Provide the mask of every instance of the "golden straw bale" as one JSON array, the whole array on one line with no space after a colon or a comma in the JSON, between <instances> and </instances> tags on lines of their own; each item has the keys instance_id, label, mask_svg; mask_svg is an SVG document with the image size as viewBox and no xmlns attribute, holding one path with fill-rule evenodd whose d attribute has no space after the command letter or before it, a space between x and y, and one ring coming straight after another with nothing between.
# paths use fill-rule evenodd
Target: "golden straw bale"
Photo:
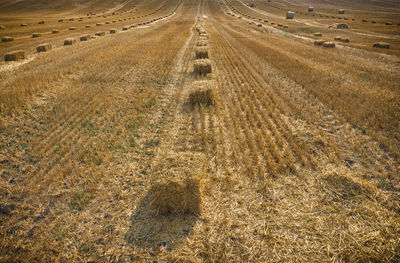
<instances>
[{"instance_id":1,"label":"golden straw bale","mask_svg":"<svg viewBox=\"0 0 400 263\"><path fill-rule=\"evenodd\" d=\"M199 40L196 45L198 47L203 47L208 45L208 41L204 40Z\"/></svg>"},{"instance_id":2,"label":"golden straw bale","mask_svg":"<svg viewBox=\"0 0 400 263\"><path fill-rule=\"evenodd\" d=\"M15 61L26 58L26 53L25 51L17 50L19 51L15 51L5 54L4 59L6 61Z\"/></svg>"},{"instance_id":3,"label":"golden straw bale","mask_svg":"<svg viewBox=\"0 0 400 263\"><path fill-rule=\"evenodd\" d=\"M206 75L212 72L211 63L209 59L196 59L194 63L194 72L199 75Z\"/></svg>"},{"instance_id":4,"label":"golden straw bale","mask_svg":"<svg viewBox=\"0 0 400 263\"><path fill-rule=\"evenodd\" d=\"M58 22L63 22L63 19L59 19Z\"/></svg>"},{"instance_id":5,"label":"golden straw bale","mask_svg":"<svg viewBox=\"0 0 400 263\"><path fill-rule=\"evenodd\" d=\"M36 49L38 53L43 52L44 52L48 51L52 49L52 45L49 43L43 43L45 44L40 44Z\"/></svg>"},{"instance_id":6,"label":"golden straw bale","mask_svg":"<svg viewBox=\"0 0 400 263\"><path fill-rule=\"evenodd\" d=\"M2 38L2 42L9 42L14 41L14 38L13 37L5 36Z\"/></svg>"},{"instance_id":7,"label":"golden straw bale","mask_svg":"<svg viewBox=\"0 0 400 263\"><path fill-rule=\"evenodd\" d=\"M390 44L385 42L377 42L379 43L375 43L374 42L373 47L386 49L390 49Z\"/></svg>"},{"instance_id":8,"label":"golden straw bale","mask_svg":"<svg viewBox=\"0 0 400 263\"><path fill-rule=\"evenodd\" d=\"M53 29L52 31L52 35L53 34L59 33L59 30L55 29Z\"/></svg>"},{"instance_id":9,"label":"golden straw bale","mask_svg":"<svg viewBox=\"0 0 400 263\"><path fill-rule=\"evenodd\" d=\"M33 33L32 36L32 38L36 38L41 37L41 33Z\"/></svg>"},{"instance_id":10,"label":"golden straw bale","mask_svg":"<svg viewBox=\"0 0 400 263\"><path fill-rule=\"evenodd\" d=\"M333 39L336 41L339 41L348 43L351 41L349 39L341 36L337 36Z\"/></svg>"},{"instance_id":11,"label":"golden straw bale","mask_svg":"<svg viewBox=\"0 0 400 263\"><path fill-rule=\"evenodd\" d=\"M0 29L5 29L6 27L4 25L0 25Z\"/></svg>"},{"instance_id":12,"label":"golden straw bale","mask_svg":"<svg viewBox=\"0 0 400 263\"><path fill-rule=\"evenodd\" d=\"M154 171L152 175L153 180L153 184L150 189L150 205L156 214L165 214L169 213L178 214L189 213L196 214L200 214L201 210L201 198L204 181L205 156L201 153L185 152L175 152L166 150L154 162Z\"/></svg>"},{"instance_id":13,"label":"golden straw bale","mask_svg":"<svg viewBox=\"0 0 400 263\"><path fill-rule=\"evenodd\" d=\"M96 31L95 36L105 36L105 32L103 31L99 31L101 32L97 32Z\"/></svg>"},{"instance_id":14,"label":"golden straw bale","mask_svg":"<svg viewBox=\"0 0 400 263\"><path fill-rule=\"evenodd\" d=\"M129 29L129 27L127 26L125 26L121 29L124 31L128 31Z\"/></svg>"},{"instance_id":15,"label":"golden straw bale","mask_svg":"<svg viewBox=\"0 0 400 263\"><path fill-rule=\"evenodd\" d=\"M322 46L325 41L326 43L326 40L315 40L314 43L314 45L318 46Z\"/></svg>"},{"instance_id":16,"label":"golden straw bale","mask_svg":"<svg viewBox=\"0 0 400 263\"><path fill-rule=\"evenodd\" d=\"M183 180L173 179L175 178L170 178L161 180L153 185L150 190L151 194L151 200L150 204L154 211L158 214L165 214L169 213L178 214L190 213L195 214L200 214L201 210L200 203L201 198L199 188L200 183L199 179L195 178L187 178Z\"/></svg>"},{"instance_id":17,"label":"golden straw bale","mask_svg":"<svg viewBox=\"0 0 400 263\"><path fill-rule=\"evenodd\" d=\"M202 80L204 81L196 81L192 83L191 88L189 94L189 102L193 105L202 104L206 105L210 105L214 104L214 98L212 86L210 81L206 80Z\"/></svg>"},{"instance_id":18,"label":"golden straw bale","mask_svg":"<svg viewBox=\"0 0 400 263\"><path fill-rule=\"evenodd\" d=\"M314 37L315 36L321 37L322 35L322 33L318 32L314 33Z\"/></svg>"},{"instance_id":19,"label":"golden straw bale","mask_svg":"<svg viewBox=\"0 0 400 263\"><path fill-rule=\"evenodd\" d=\"M76 39L72 38L68 38L64 40L64 46L71 45L75 44L76 43Z\"/></svg>"},{"instance_id":20,"label":"golden straw bale","mask_svg":"<svg viewBox=\"0 0 400 263\"><path fill-rule=\"evenodd\" d=\"M88 41L90 39L90 35L89 34L85 34L80 36L80 41Z\"/></svg>"},{"instance_id":21,"label":"golden straw bale","mask_svg":"<svg viewBox=\"0 0 400 263\"><path fill-rule=\"evenodd\" d=\"M115 29L110 29L109 33L110 31L110 34L114 34L118 31Z\"/></svg>"},{"instance_id":22,"label":"golden straw bale","mask_svg":"<svg viewBox=\"0 0 400 263\"><path fill-rule=\"evenodd\" d=\"M96 23L96 26L102 26L102 23Z\"/></svg>"},{"instance_id":23,"label":"golden straw bale","mask_svg":"<svg viewBox=\"0 0 400 263\"><path fill-rule=\"evenodd\" d=\"M322 47L327 48L335 48L335 43L333 42L324 42L323 44L322 42Z\"/></svg>"},{"instance_id":24,"label":"golden straw bale","mask_svg":"<svg viewBox=\"0 0 400 263\"><path fill-rule=\"evenodd\" d=\"M195 51L196 57L196 59L207 58L209 58L208 53L208 48L204 47L196 47Z\"/></svg>"},{"instance_id":25,"label":"golden straw bale","mask_svg":"<svg viewBox=\"0 0 400 263\"><path fill-rule=\"evenodd\" d=\"M69 30L71 31L76 30L76 27L70 27Z\"/></svg>"},{"instance_id":26,"label":"golden straw bale","mask_svg":"<svg viewBox=\"0 0 400 263\"><path fill-rule=\"evenodd\" d=\"M24 23L19 26L23 27L28 26L28 24Z\"/></svg>"},{"instance_id":27,"label":"golden straw bale","mask_svg":"<svg viewBox=\"0 0 400 263\"><path fill-rule=\"evenodd\" d=\"M38 24L44 24L46 23L42 20L43 21L39 21Z\"/></svg>"},{"instance_id":28,"label":"golden straw bale","mask_svg":"<svg viewBox=\"0 0 400 263\"><path fill-rule=\"evenodd\" d=\"M85 28L91 28L91 26L89 25L85 25Z\"/></svg>"}]
</instances>

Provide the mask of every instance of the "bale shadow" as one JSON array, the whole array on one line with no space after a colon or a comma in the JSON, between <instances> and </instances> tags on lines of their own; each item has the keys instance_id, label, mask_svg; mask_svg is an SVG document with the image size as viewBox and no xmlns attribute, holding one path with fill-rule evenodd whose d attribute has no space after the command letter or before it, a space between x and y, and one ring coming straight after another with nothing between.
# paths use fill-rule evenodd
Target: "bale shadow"
<instances>
[{"instance_id":1,"label":"bale shadow","mask_svg":"<svg viewBox=\"0 0 400 263\"><path fill-rule=\"evenodd\" d=\"M198 216L190 213L180 214L179 215L170 213L163 215L156 215L155 211L152 209L150 204L151 198L151 194L149 191L146 196L142 200L134 215L132 217L130 227L125 236L126 241L132 245L140 248L149 249L157 249L161 247L165 247L169 250L171 250L180 244L180 242L188 236L192 230L198 219Z\"/></svg>"}]
</instances>

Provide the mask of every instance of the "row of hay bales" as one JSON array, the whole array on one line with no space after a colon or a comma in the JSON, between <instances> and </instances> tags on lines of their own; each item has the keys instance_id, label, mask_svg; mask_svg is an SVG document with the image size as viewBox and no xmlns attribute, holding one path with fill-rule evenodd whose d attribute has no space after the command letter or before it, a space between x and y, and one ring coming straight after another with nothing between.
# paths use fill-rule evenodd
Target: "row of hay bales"
<instances>
[{"instance_id":1,"label":"row of hay bales","mask_svg":"<svg viewBox=\"0 0 400 263\"><path fill-rule=\"evenodd\" d=\"M289 19L293 19L294 15L294 13L296 13L308 16L309 15L316 16L316 14L314 12L314 6L310 6L307 8L307 12L295 11L288 11L284 8L279 7L275 6L271 6L271 7L278 9L282 11L287 11L286 18ZM356 18L352 18L339 16L332 16L321 14L318 15L322 18L324 17L327 18L340 19L347 20L352 19L350 20L355 21L357 20ZM345 9L338 9L337 12L340 15L344 15L345 13ZM394 24L390 21L386 21L388 22L382 22L382 24L390 26ZM361 19L362 22L368 22L368 20L366 19ZM378 22L374 21L371 21L371 23L375 24ZM400 22L396 25L400 26ZM293 14L289 14L289 12L291 13ZM270 0L267 1L270 2Z\"/></svg>"},{"instance_id":2,"label":"row of hay bales","mask_svg":"<svg viewBox=\"0 0 400 263\"><path fill-rule=\"evenodd\" d=\"M336 46L334 42L329 41L325 40L316 40L313 45L320 46L327 48L333 48ZM390 49L390 44L385 42L380 42L372 44L372 48L373 47L377 48ZM342 23L332 25L328 27L330 28L343 29L347 29L350 27L346 24ZM341 36L336 36L333 40L345 43L349 43L351 39ZM253 19L251 18L256 19L256 17L252 17L243 13L241 13L232 7L233 10L248 18ZM323 33L317 32L313 34L316 36L321 37ZM288 28L288 26L280 24L277 24L278 27ZM226 9L228 15L235 16L237 16ZM267 24L268 20L259 18L258 21L263 21ZM255 25L255 23L253 22L249 22L250 25ZM271 21L271 25L275 25L275 23ZM237 17L240 19L243 17L239 16ZM257 25L260 27L263 25L259 24Z\"/></svg>"},{"instance_id":3,"label":"row of hay bales","mask_svg":"<svg viewBox=\"0 0 400 263\"><path fill-rule=\"evenodd\" d=\"M22 50L13 51L8 53L4 55L4 61L8 62L9 61L16 61L21 60L26 58L26 52ZM44 43L37 46L36 49L37 53L45 52L52 50L52 44L48 43ZM151 21L146 21L137 25L144 25L148 24L153 23L162 19L164 19L172 15L176 11L176 7L175 10L167 15L152 19ZM73 45L78 41L73 38L66 38L63 43L64 46L68 46ZM81 42L86 41L96 37L91 37L90 34L84 34L79 37ZM2 38L2 42L9 42L14 41L14 38L6 36ZM136 24L131 25L122 27L122 31L126 31L132 28L136 27ZM100 37L105 36L106 33L103 31L95 32L95 36ZM41 33L33 33L31 38L36 38L41 37ZM117 29L113 28L108 32L111 34L117 33ZM59 30L53 29L51 34L59 33ZM70 27L69 30L72 31L76 30L76 27ZM88 24L85 28L91 28Z\"/></svg>"},{"instance_id":4,"label":"row of hay bales","mask_svg":"<svg viewBox=\"0 0 400 263\"><path fill-rule=\"evenodd\" d=\"M235 15L235 13L233 13L226 9L225 10L228 15L239 18L237 19L242 19L242 17L244 17L251 20L258 20L257 22L253 21L248 21L249 26L250 25L253 25L261 28L263 25L260 23L268 23L269 21L266 19L254 17L241 12L236 9L232 7L232 10L241 15ZM289 28L288 25L280 24L281 23L270 22L272 26L273 25L274 26L275 25L279 27L285 28L285 29Z\"/></svg>"},{"instance_id":5,"label":"row of hay bales","mask_svg":"<svg viewBox=\"0 0 400 263\"><path fill-rule=\"evenodd\" d=\"M202 156L200 153L186 152L174 152L170 151L162 154L160 161L156 162L154 175L155 179L150 189L150 205L156 215L163 215L168 214L181 215L187 213L198 215L201 213L201 204L203 191L202 191L205 174ZM208 45L208 34L202 25L197 25L196 29L199 35L195 49L194 72L197 76L205 76L211 72L211 64L209 60ZM214 104L214 99L211 81L207 79L201 79L193 82L190 86L188 98L189 103L195 107L199 105L210 105Z\"/></svg>"},{"instance_id":6,"label":"row of hay bales","mask_svg":"<svg viewBox=\"0 0 400 263\"><path fill-rule=\"evenodd\" d=\"M324 40L315 40L313 45L327 47L333 48L332 44L327 44L330 43L335 43ZM390 49L390 44L385 42L379 42L372 44L372 48L373 47L377 48ZM337 36L333 38L336 41L346 43L350 43L350 39L346 37L341 36ZM317 37L322 37L322 33L318 32L312 34Z\"/></svg>"},{"instance_id":7,"label":"row of hay bales","mask_svg":"<svg viewBox=\"0 0 400 263\"><path fill-rule=\"evenodd\" d=\"M176 10L181 2L180 0L180 2L177 6L173 11L166 15L155 18L138 24L139 26L144 25L146 25L166 18L172 15ZM13 37L9 36L5 36L3 37L2 38L2 42L11 42L15 40ZM34 38L38 38L42 36L42 33L32 33L31 37ZM118 22L126 21L128 20L135 19L135 17L128 17L130 18L119 19ZM95 26L102 26L105 24L109 24L111 23L107 20L104 24L99 22L95 24L97 25ZM160 10L160 8L157 9L157 10L151 13L141 16L139 17L145 17L153 14ZM61 32L57 29L53 29L51 33L54 34ZM68 30L71 31L77 30L77 27L69 27ZM125 26L124 28L123 26L123 31L129 30L129 26ZM5 29L6 27L2 25L0 25L0 29ZM89 25L85 25L85 28L90 28L93 26ZM39 21L39 24L43 24L46 22L42 21ZM63 19L59 19L58 22L62 22L65 20ZM116 23L118 21L113 19L112 23ZM28 26L28 24L21 24L21 26ZM74 18L70 18L69 21L74 21ZM82 21L82 17L77 21ZM131 24L130 28L134 27Z\"/></svg>"}]
</instances>

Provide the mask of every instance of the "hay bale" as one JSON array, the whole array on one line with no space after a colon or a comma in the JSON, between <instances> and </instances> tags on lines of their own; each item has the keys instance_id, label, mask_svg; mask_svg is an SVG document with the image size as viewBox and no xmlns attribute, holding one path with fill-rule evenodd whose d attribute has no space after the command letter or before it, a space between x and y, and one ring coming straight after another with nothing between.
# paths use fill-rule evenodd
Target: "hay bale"
<instances>
[{"instance_id":1,"label":"hay bale","mask_svg":"<svg viewBox=\"0 0 400 263\"><path fill-rule=\"evenodd\" d=\"M325 41L326 43L326 40L315 40L314 43L314 45L318 46L322 46Z\"/></svg>"},{"instance_id":2,"label":"hay bale","mask_svg":"<svg viewBox=\"0 0 400 263\"><path fill-rule=\"evenodd\" d=\"M322 33L318 32L317 32L312 35L320 37L322 36Z\"/></svg>"},{"instance_id":3,"label":"hay bale","mask_svg":"<svg viewBox=\"0 0 400 263\"><path fill-rule=\"evenodd\" d=\"M308 12L313 12L314 11L314 7L310 6L308 8Z\"/></svg>"},{"instance_id":4,"label":"hay bale","mask_svg":"<svg viewBox=\"0 0 400 263\"><path fill-rule=\"evenodd\" d=\"M78 28L74 27L70 27L69 30L72 31L76 30Z\"/></svg>"},{"instance_id":5,"label":"hay bale","mask_svg":"<svg viewBox=\"0 0 400 263\"><path fill-rule=\"evenodd\" d=\"M41 33L33 33L32 36L32 38L36 38L41 37Z\"/></svg>"},{"instance_id":6,"label":"hay bale","mask_svg":"<svg viewBox=\"0 0 400 263\"><path fill-rule=\"evenodd\" d=\"M167 213L180 214L189 213L196 214L200 214L201 210L201 206L200 205L201 201L200 186L200 180L196 178L189 178L182 180L171 178L169 179L165 179L155 183L150 189L151 195L151 199L150 204L156 214L169 214Z\"/></svg>"},{"instance_id":7,"label":"hay bale","mask_svg":"<svg viewBox=\"0 0 400 263\"><path fill-rule=\"evenodd\" d=\"M29 25L24 23L19 25L22 27L24 27Z\"/></svg>"},{"instance_id":8,"label":"hay bale","mask_svg":"<svg viewBox=\"0 0 400 263\"><path fill-rule=\"evenodd\" d=\"M80 41L88 41L90 39L90 35L89 34L85 34L80 36Z\"/></svg>"},{"instance_id":9,"label":"hay bale","mask_svg":"<svg viewBox=\"0 0 400 263\"><path fill-rule=\"evenodd\" d=\"M104 24L100 23L96 23L96 26L102 26Z\"/></svg>"},{"instance_id":10,"label":"hay bale","mask_svg":"<svg viewBox=\"0 0 400 263\"><path fill-rule=\"evenodd\" d=\"M110 24L110 22L108 21L106 21L105 24Z\"/></svg>"},{"instance_id":11,"label":"hay bale","mask_svg":"<svg viewBox=\"0 0 400 263\"><path fill-rule=\"evenodd\" d=\"M385 25L393 25L393 23L391 22L385 22Z\"/></svg>"},{"instance_id":12,"label":"hay bale","mask_svg":"<svg viewBox=\"0 0 400 263\"><path fill-rule=\"evenodd\" d=\"M371 21L372 24L376 24L376 21Z\"/></svg>"},{"instance_id":13,"label":"hay bale","mask_svg":"<svg viewBox=\"0 0 400 263\"><path fill-rule=\"evenodd\" d=\"M54 29L52 30L52 34L56 34L60 32L58 31L60 30Z\"/></svg>"},{"instance_id":14,"label":"hay bale","mask_svg":"<svg viewBox=\"0 0 400 263\"><path fill-rule=\"evenodd\" d=\"M209 81L196 81L192 83L191 89L189 95L189 102L193 105L203 104L206 105L210 105L214 104L214 99L213 90L211 86Z\"/></svg>"},{"instance_id":15,"label":"hay bale","mask_svg":"<svg viewBox=\"0 0 400 263\"><path fill-rule=\"evenodd\" d=\"M38 24L45 24L45 22L43 21L39 21Z\"/></svg>"},{"instance_id":16,"label":"hay bale","mask_svg":"<svg viewBox=\"0 0 400 263\"><path fill-rule=\"evenodd\" d=\"M390 49L390 44L385 42L377 42L379 43L375 43L374 42L373 47L386 49Z\"/></svg>"},{"instance_id":17,"label":"hay bale","mask_svg":"<svg viewBox=\"0 0 400 263\"><path fill-rule=\"evenodd\" d=\"M85 25L85 28L91 28L91 26L89 25Z\"/></svg>"},{"instance_id":18,"label":"hay bale","mask_svg":"<svg viewBox=\"0 0 400 263\"><path fill-rule=\"evenodd\" d=\"M5 29L6 27L4 25L0 25L0 29Z\"/></svg>"},{"instance_id":19,"label":"hay bale","mask_svg":"<svg viewBox=\"0 0 400 263\"><path fill-rule=\"evenodd\" d=\"M128 31L129 29L129 27L127 26L125 26L121 29L124 31Z\"/></svg>"},{"instance_id":20,"label":"hay bale","mask_svg":"<svg viewBox=\"0 0 400 263\"><path fill-rule=\"evenodd\" d=\"M59 19L58 22L63 22L63 19Z\"/></svg>"},{"instance_id":21,"label":"hay bale","mask_svg":"<svg viewBox=\"0 0 400 263\"><path fill-rule=\"evenodd\" d=\"M103 31L99 32L97 32L96 31L95 36L105 36L105 32Z\"/></svg>"},{"instance_id":22,"label":"hay bale","mask_svg":"<svg viewBox=\"0 0 400 263\"><path fill-rule=\"evenodd\" d=\"M327 48L335 48L335 43L331 42L323 42L322 45L322 47Z\"/></svg>"},{"instance_id":23,"label":"hay bale","mask_svg":"<svg viewBox=\"0 0 400 263\"><path fill-rule=\"evenodd\" d=\"M52 49L52 45L49 43L43 43L45 44L40 44L40 45L36 47L37 53L44 52L46 52Z\"/></svg>"},{"instance_id":24,"label":"hay bale","mask_svg":"<svg viewBox=\"0 0 400 263\"><path fill-rule=\"evenodd\" d=\"M194 70L195 74L200 75L206 75L212 72L211 63L209 59L196 59L194 63Z\"/></svg>"},{"instance_id":25,"label":"hay bale","mask_svg":"<svg viewBox=\"0 0 400 263\"><path fill-rule=\"evenodd\" d=\"M117 29L110 29L109 33L110 31L110 34L115 34L117 31Z\"/></svg>"},{"instance_id":26,"label":"hay bale","mask_svg":"<svg viewBox=\"0 0 400 263\"><path fill-rule=\"evenodd\" d=\"M347 24L343 23L336 23L338 24L334 24L330 26L329 27L329 28L344 29L348 29L349 27Z\"/></svg>"},{"instance_id":27,"label":"hay bale","mask_svg":"<svg viewBox=\"0 0 400 263\"><path fill-rule=\"evenodd\" d=\"M64 40L64 46L71 45L75 44L76 43L76 39L72 38L68 38Z\"/></svg>"},{"instance_id":28,"label":"hay bale","mask_svg":"<svg viewBox=\"0 0 400 263\"><path fill-rule=\"evenodd\" d=\"M294 12L290 11L287 11L286 18L287 19L294 19Z\"/></svg>"},{"instance_id":29,"label":"hay bale","mask_svg":"<svg viewBox=\"0 0 400 263\"><path fill-rule=\"evenodd\" d=\"M25 51L17 50L19 51L15 51L5 54L4 59L4 61L18 61L18 60L26 58L26 53Z\"/></svg>"},{"instance_id":30,"label":"hay bale","mask_svg":"<svg viewBox=\"0 0 400 263\"><path fill-rule=\"evenodd\" d=\"M341 36L337 36L333 39L336 41L339 41L348 43L351 41L347 38L345 38Z\"/></svg>"},{"instance_id":31,"label":"hay bale","mask_svg":"<svg viewBox=\"0 0 400 263\"><path fill-rule=\"evenodd\" d=\"M74 18L70 18L69 21L74 21Z\"/></svg>"},{"instance_id":32,"label":"hay bale","mask_svg":"<svg viewBox=\"0 0 400 263\"><path fill-rule=\"evenodd\" d=\"M362 19L362 22L369 22L365 19Z\"/></svg>"},{"instance_id":33,"label":"hay bale","mask_svg":"<svg viewBox=\"0 0 400 263\"><path fill-rule=\"evenodd\" d=\"M150 205L156 214L165 214L169 213L178 214L188 213L197 214L201 213L201 195L204 182L202 178L205 172L204 169L205 156L203 154L190 152L176 152L164 151L155 161L153 166L154 168L152 176L154 183L150 189Z\"/></svg>"},{"instance_id":34,"label":"hay bale","mask_svg":"<svg viewBox=\"0 0 400 263\"><path fill-rule=\"evenodd\" d=\"M9 42L14 41L14 38L9 36L5 36L2 38L2 42Z\"/></svg>"},{"instance_id":35,"label":"hay bale","mask_svg":"<svg viewBox=\"0 0 400 263\"><path fill-rule=\"evenodd\" d=\"M206 40L199 40L196 44L197 47L203 47L208 46L208 41Z\"/></svg>"},{"instance_id":36,"label":"hay bale","mask_svg":"<svg viewBox=\"0 0 400 263\"><path fill-rule=\"evenodd\" d=\"M340 14L344 14L345 10L344 12L344 9L339 9L338 12Z\"/></svg>"},{"instance_id":37,"label":"hay bale","mask_svg":"<svg viewBox=\"0 0 400 263\"><path fill-rule=\"evenodd\" d=\"M196 57L196 59L207 58L209 58L208 52L208 48L204 47L196 47L195 51Z\"/></svg>"}]
</instances>

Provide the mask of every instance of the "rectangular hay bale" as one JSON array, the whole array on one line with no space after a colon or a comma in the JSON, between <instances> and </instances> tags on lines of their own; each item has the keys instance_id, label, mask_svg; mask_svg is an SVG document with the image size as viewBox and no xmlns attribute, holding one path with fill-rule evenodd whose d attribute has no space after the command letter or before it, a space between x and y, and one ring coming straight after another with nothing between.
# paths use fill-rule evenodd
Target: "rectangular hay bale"
<instances>
[{"instance_id":1,"label":"rectangular hay bale","mask_svg":"<svg viewBox=\"0 0 400 263\"><path fill-rule=\"evenodd\" d=\"M38 46L37 47L36 49L38 53L43 52L44 52L48 51L52 49L52 45L49 43L46 43L42 44Z\"/></svg>"},{"instance_id":2,"label":"rectangular hay bale","mask_svg":"<svg viewBox=\"0 0 400 263\"><path fill-rule=\"evenodd\" d=\"M25 51L17 50L19 51L15 51L5 54L4 59L4 61L18 61L18 60L26 58L26 53Z\"/></svg>"}]
</instances>

